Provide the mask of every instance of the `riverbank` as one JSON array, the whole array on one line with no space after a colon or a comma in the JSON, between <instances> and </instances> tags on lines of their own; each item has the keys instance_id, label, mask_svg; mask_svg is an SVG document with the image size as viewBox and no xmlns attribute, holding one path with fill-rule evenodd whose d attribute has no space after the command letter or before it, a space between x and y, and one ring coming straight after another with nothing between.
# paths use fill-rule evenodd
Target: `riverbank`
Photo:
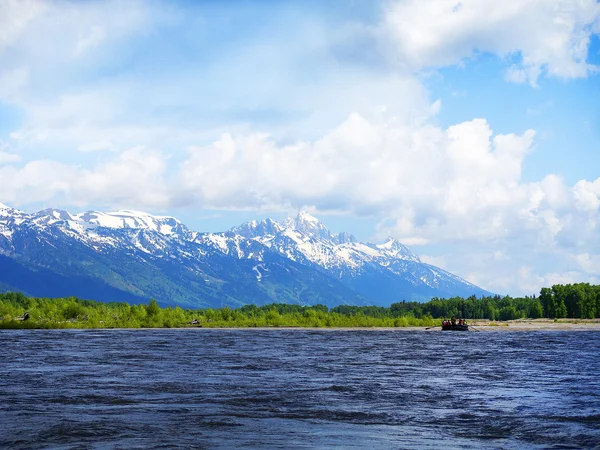
<instances>
[{"instance_id":1,"label":"riverbank","mask_svg":"<svg viewBox=\"0 0 600 450\"><path fill-rule=\"evenodd\" d=\"M600 331L600 319L560 319L556 321L549 319L517 319L519 320L503 321L475 320L469 321L470 328L482 331L533 331L556 330L570 330L574 331L581 330L595 330Z\"/></svg>"},{"instance_id":2,"label":"riverbank","mask_svg":"<svg viewBox=\"0 0 600 450\"><path fill-rule=\"evenodd\" d=\"M133 327L122 326L96 327L82 326L76 322L51 324L46 322L37 327L34 323L12 322L12 326L8 326L0 321L0 330L5 329L65 329L98 330L108 329L121 330L162 330L166 329L179 330L188 330L192 329L201 330L205 329L263 331L273 330L292 331L383 331L416 332L420 331L433 332L442 331L440 325L426 327L418 326L402 326L398 327L380 326L363 326L349 327L323 326L319 327L309 326L264 326L260 327L250 326L221 326L213 324L194 325L170 327ZM549 319L518 319L520 320L504 321L474 320L469 321L470 331L479 332L542 331L600 331L600 319L563 319L556 321Z\"/></svg>"}]
</instances>

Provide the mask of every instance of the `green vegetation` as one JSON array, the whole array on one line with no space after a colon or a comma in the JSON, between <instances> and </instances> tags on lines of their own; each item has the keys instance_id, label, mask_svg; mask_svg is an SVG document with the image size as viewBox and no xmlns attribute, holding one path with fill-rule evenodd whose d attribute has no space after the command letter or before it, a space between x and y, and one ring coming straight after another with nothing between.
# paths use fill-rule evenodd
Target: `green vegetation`
<instances>
[{"instance_id":1,"label":"green vegetation","mask_svg":"<svg viewBox=\"0 0 600 450\"><path fill-rule=\"evenodd\" d=\"M322 305L308 307L288 304L274 304L263 306L247 305L237 309L224 308L191 310L178 307L161 308L154 299L146 305L130 305L126 303L105 303L78 299L74 297L53 299L27 297L20 293L0 294L0 328L141 328L201 326L206 327L397 327L415 326L422 327L439 325L439 318L454 316L469 319L509 320L525 318L562 318L585 319L600 318L600 287L581 283L569 285L556 285L551 288L543 288L539 297L534 296L518 298L494 296L477 299L473 296L468 298L455 297L448 299L434 298L427 303L401 302L392 304L389 308L373 306L360 307L343 305L330 309Z\"/></svg>"}]
</instances>

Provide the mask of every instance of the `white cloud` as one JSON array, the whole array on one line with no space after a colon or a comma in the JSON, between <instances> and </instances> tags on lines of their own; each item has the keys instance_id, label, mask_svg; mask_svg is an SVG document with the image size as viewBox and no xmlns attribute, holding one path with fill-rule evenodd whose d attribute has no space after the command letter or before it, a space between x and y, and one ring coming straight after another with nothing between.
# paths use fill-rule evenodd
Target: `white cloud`
<instances>
[{"instance_id":1,"label":"white cloud","mask_svg":"<svg viewBox=\"0 0 600 450\"><path fill-rule=\"evenodd\" d=\"M55 161L47 160L40 160L27 163L23 167L9 166L0 167L0 178L2 182L0 185L0 197L6 202L17 205L49 200L54 200L62 193L69 191L70 184L76 172L76 168L63 165Z\"/></svg>"},{"instance_id":2,"label":"white cloud","mask_svg":"<svg viewBox=\"0 0 600 450\"><path fill-rule=\"evenodd\" d=\"M140 148L132 148L121 153L109 160L98 163L93 169L87 169L74 165L64 164L50 160L37 160L18 167L13 165L0 167L0 198L9 203L17 205L44 202L62 202L82 207L94 204L112 207L146 208L153 209L165 207L169 201L168 190L164 181L164 173L166 169L166 158L158 152Z\"/></svg>"},{"instance_id":3,"label":"white cloud","mask_svg":"<svg viewBox=\"0 0 600 450\"><path fill-rule=\"evenodd\" d=\"M581 180L574 186L574 195L577 206L582 210L594 212L598 210L600 206L600 178L592 182L585 180Z\"/></svg>"},{"instance_id":4,"label":"white cloud","mask_svg":"<svg viewBox=\"0 0 600 450\"><path fill-rule=\"evenodd\" d=\"M189 160L183 166L182 183L198 203L206 207L261 207L291 204L294 208L312 205L322 210L336 210L356 214L384 213L384 217L394 218L395 224L385 227L385 232L392 232L406 241L455 239L504 235L514 230L512 214L530 206L535 191L532 186L520 184L521 164L532 143L534 132L530 130L521 135L493 135L485 119L477 119L450 127L446 130L427 124L418 125L399 121L370 121L358 114L354 114L338 127L314 142L300 142L290 145L279 145L267 135L257 134L236 137L225 135L208 147L191 148ZM445 237L438 236L443 228Z\"/></svg>"},{"instance_id":5,"label":"white cloud","mask_svg":"<svg viewBox=\"0 0 600 450\"><path fill-rule=\"evenodd\" d=\"M597 33L600 26L600 4L595 0L505 0L432 0L428 1L410 0L400 0L389 3L382 32L390 39L389 50L399 63L413 69L454 65L479 53L490 53L509 58L517 57L519 61L510 66L506 74L508 81L535 83L542 73L562 78L581 78L598 69L586 62L591 34Z\"/></svg>"}]
</instances>

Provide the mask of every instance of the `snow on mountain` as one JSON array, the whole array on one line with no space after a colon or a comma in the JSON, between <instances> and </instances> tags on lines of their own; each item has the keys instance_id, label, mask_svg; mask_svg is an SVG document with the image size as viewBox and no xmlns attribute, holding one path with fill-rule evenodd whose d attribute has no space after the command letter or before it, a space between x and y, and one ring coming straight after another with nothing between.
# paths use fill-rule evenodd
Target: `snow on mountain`
<instances>
[{"instance_id":1,"label":"snow on mountain","mask_svg":"<svg viewBox=\"0 0 600 450\"><path fill-rule=\"evenodd\" d=\"M185 249L185 242L190 240L193 235L179 220L168 216L156 216L143 212L124 210L113 212L104 212L90 211L78 214L72 214L66 211L50 208L31 214L27 214L2 205L0 209L0 238L6 238L0 244L0 252L7 254L15 251L14 241L15 233L21 234L28 230L33 231L42 239L48 240L44 236L60 236L78 241L97 252L104 252L118 250L130 252L139 252L161 258L190 257L199 252Z\"/></svg>"},{"instance_id":2,"label":"snow on mountain","mask_svg":"<svg viewBox=\"0 0 600 450\"><path fill-rule=\"evenodd\" d=\"M255 220L241 225L230 230L233 234L242 236L246 238L254 238L267 235L274 235L283 230L281 225L269 218L259 221Z\"/></svg>"},{"instance_id":3,"label":"snow on mountain","mask_svg":"<svg viewBox=\"0 0 600 450\"><path fill-rule=\"evenodd\" d=\"M151 230L168 236L178 234L184 234L189 231L180 221L172 217L166 216L156 216L143 212L127 210L121 210L114 212L105 212L89 211L82 213L73 215L66 211L62 210L49 208L27 216L32 222L39 226L49 226L56 225L77 230L91 230L99 227L113 229ZM2 211L0 208L0 216Z\"/></svg>"},{"instance_id":4,"label":"snow on mountain","mask_svg":"<svg viewBox=\"0 0 600 450\"><path fill-rule=\"evenodd\" d=\"M388 265L390 259L408 260L420 263L420 259L405 246L393 239L379 245L357 242L354 237L346 233L333 235L322 222L306 212L301 212L295 217L289 218L280 223L267 219L260 222L253 221L234 228L230 231L235 235L240 234L253 239L297 262L314 264L330 272L337 277L342 273L359 269L367 264L374 263L384 267Z\"/></svg>"},{"instance_id":5,"label":"snow on mountain","mask_svg":"<svg viewBox=\"0 0 600 450\"><path fill-rule=\"evenodd\" d=\"M97 250L108 247L127 247L158 256L168 253L168 249L175 241L192 242L202 247L241 259L262 259L265 251L274 251L296 262L316 265L338 277L343 273L359 270L367 264L374 263L384 267L389 266L391 260L421 261L407 247L392 239L382 244L361 243L347 233L333 235L321 221L306 212L301 212L295 217L291 217L280 223L269 219L249 222L222 233L205 233L191 232L177 219L167 216L155 216L144 212L125 210L110 212L89 211L77 214L57 209L46 209L30 215L2 205L0 212L0 234L8 237L12 233L7 226L9 221L15 225L26 223L39 228L51 228L87 244Z\"/></svg>"},{"instance_id":6,"label":"snow on mountain","mask_svg":"<svg viewBox=\"0 0 600 450\"><path fill-rule=\"evenodd\" d=\"M330 240L332 237L328 229L316 218L304 211L302 211L294 218L287 218L282 224L282 228L294 230L310 238L319 239Z\"/></svg>"},{"instance_id":7,"label":"snow on mountain","mask_svg":"<svg viewBox=\"0 0 600 450\"><path fill-rule=\"evenodd\" d=\"M11 238L15 227L20 225L28 219L28 215L22 211L10 207L4 204L0 203L0 237L7 241ZM3 247L6 247L7 243L0 240L0 253Z\"/></svg>"},{"instance_id":8,"label":"snow on mountain","mask_svg":"<svg viewBox=\"0 0 600 450\"><path fill-rule=\"evenodd\" d=\"M185 226L175 218L167 216L156 216L143 212L127 210L120 210L115 212L102 212L90 211L75 215L74 220L106 228L117 228L146 229L154 231L164 235L169 235L178 234L186 230Z\"/></svg>"},{"instance_id":9,"label":"snow on mountain","mask_svg":"<svg viewBox=\"0 0 600 450\"><path fill-rule=\"evenodd\" d=\"M0 203L0 223L6 223L11 220L14 223L19 223L23 221L27 214L22 211L12 208L4 204Z\"/></svg>"},{"instance_id":10,"label":"snow on mountain","mask_svg":"<svg viewBox=\"0 0 600 450\"><path fill-rule=\"evenodd\" d=\"M4 217L7 216L12 213L13 209L2 203L0 203L0 217Z\"/></svg>"}]
</instances>

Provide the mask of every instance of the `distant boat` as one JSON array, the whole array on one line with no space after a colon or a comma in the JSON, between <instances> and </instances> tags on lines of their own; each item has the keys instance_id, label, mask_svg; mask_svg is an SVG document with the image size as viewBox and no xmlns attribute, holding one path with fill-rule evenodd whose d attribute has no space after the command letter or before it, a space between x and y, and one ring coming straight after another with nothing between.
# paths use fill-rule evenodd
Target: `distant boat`
<instances>
[{"instance_id":1,"label":"distant boat","mask_svg":"<svg viewBox=\"0 0 600 450\"><path fill-rule=\"evenodd\" d=\"M453 324L449 323L451 324L443 324L442 327L442 331L468 331L470 327L466 324Z\"/></svg>"}]
</instances>

